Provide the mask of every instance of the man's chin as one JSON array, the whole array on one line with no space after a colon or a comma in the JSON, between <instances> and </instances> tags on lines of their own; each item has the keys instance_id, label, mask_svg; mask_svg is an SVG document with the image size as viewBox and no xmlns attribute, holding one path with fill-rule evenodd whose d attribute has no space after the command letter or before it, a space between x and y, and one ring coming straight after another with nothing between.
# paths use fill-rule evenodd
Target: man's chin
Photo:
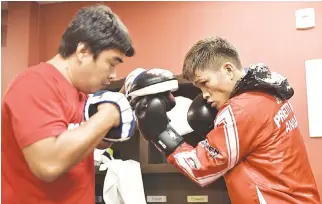
<instances>
[{"instance_id":1,"label":"man's chin","mask_svg":"<svg viewBox=\"0 0 322 204\"><path fill-rule=\"evenodd\" d=\"M218 110L223 106L219 103L214 103L214 106L212 103L211 107Z\"/></svg>"}]
</instances>

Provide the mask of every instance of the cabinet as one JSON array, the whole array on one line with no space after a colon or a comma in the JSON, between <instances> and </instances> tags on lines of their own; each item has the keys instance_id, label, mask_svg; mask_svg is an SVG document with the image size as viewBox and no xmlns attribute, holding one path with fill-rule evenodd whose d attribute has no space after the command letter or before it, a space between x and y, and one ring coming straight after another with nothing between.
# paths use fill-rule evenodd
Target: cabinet
<instances>
[{"instance_id":1,"label":"cabinet","mask_svg":"<svg viewBox=\"0 0 322 204\"><path fill-rule=\"evenodd\" d=\"M165 203L178 204L187 203L187 196L207 196L208 200L208 203L225 204L230 203L224 180L221 178L214 183L207 187L203 188L194 183L186 177L179 173L177 169L172 165L167 163L165 156L156 149L154 145L144 140L137 131L135 135L128 141L123 143L115 143L112 147L114 151L114 157L125 160L130 159L140 162L144 186L146 196L166 196L167 200ZM172 94L175 96L182 96L193 99L202 92L187 81L178 76L179 82L179 89ZM196 146L199 140L199 136L194 135L194 132L184 136L185 141L193 146ZM124 83L124 79L111 83L109 90L118 92ZM97 170L96 181L97 188L101 188L104 181L105 173L99 172ZM97 190L98 194L103 191Z\"/></svg>"}]
</instances>

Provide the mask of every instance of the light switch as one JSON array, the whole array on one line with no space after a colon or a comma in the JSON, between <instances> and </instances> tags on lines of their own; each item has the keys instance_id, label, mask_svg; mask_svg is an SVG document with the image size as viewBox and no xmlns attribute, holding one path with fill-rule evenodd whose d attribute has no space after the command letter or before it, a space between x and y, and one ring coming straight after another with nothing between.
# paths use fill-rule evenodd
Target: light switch
<instances>
[{"instance_id":1,"label":"light switch","mask_svg":"<svg viewBox=\"0 0 322 204\"><path fill-rule=\"evenodd\" d=\"M315 26L315 13L314 8L306 8L304 9L300 9L296 10L295 14L296 16L296 28L299 29L306 29L311 28Z\"/></svg>"}]
</instances>

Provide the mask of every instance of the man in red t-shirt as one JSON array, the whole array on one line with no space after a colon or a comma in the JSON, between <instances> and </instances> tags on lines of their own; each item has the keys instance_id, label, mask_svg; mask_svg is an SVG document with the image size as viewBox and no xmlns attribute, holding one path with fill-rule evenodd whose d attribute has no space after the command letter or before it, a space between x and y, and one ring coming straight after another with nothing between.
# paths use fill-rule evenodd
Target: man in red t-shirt
<instances>
[{"instance_id":1,"label":"man in red t-shirt","mask_svg":"<svg viewBox=\"0 0 322 204\"><path fill-rule=\"evenodd\" d=\"M115 78L115 67L122 62L125 56L130 57L134 55L134 50L127 29L116 15L107 6L92 6L80 10L64 33L61 40L58 54L48 61L29 68L24 72L16 77L3 97L2 105L2 203L7 204L15 203L32 204L62 204L66 203L81 204L95 203L94 188L94 171L93 150L100 145L107 147L112 143L103 143L102 140L111 128L119 126L121 114L116 106L111 103L101 103L96 114L84 122L84 105L87 99L87 95L106 88L107 84Z\"/></svg>"}]
</instances>

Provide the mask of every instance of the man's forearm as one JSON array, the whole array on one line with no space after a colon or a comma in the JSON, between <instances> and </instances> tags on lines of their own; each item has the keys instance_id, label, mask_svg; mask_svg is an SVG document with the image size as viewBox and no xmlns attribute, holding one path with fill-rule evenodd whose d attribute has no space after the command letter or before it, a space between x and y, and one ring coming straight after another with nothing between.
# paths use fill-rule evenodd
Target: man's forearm
<instances>
[{"instance_id":1,"label":"man's forearm","mask_svg":"<svg viewBox=\"0 0 322 204\"><path fill-rule=\"evenodd\" d=\"M66 131L56 138L53 154L54 152L57 156L56 160L61 166L61 173L68 171L72 167L86 158L86 157L100 142L106 134L112 127L114 121L110 116L109 112L104 110L98 112L82 125L75 129Z\"/></svg>"}]
</instances>

